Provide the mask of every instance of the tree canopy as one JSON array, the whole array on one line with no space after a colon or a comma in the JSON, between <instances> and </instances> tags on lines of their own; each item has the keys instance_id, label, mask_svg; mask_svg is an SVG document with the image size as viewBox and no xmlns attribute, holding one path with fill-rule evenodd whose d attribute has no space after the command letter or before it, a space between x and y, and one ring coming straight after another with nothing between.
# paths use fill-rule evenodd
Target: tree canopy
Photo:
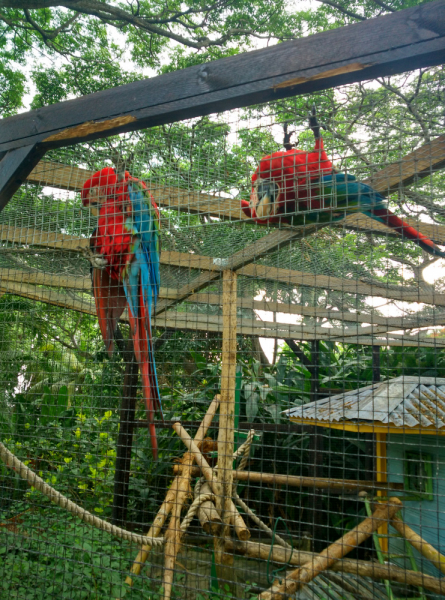
<instances>
[{"instance_id":1,"label":"tree canopy","mask_svg":"<svg viewBox=\"0 0 445 600\"><path fill-rule=\"evenodd\" d=\"M417 0L337 0L303 0L292 2L285 0L167 0L132 0L127 2L94 0L0 0L0 110L3 117L23 109L34 108L119 85L151 74L163 72L237 53L263 45L276 43L366 19L421 3Z\"/></svg>"}]
</instances>

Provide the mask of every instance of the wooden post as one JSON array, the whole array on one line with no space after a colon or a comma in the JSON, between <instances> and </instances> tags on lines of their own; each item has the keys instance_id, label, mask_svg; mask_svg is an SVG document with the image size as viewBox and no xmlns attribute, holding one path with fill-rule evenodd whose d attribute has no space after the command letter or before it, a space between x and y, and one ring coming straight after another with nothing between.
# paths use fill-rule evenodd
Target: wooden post
<instances>
[{"instance_id":1,"label":"wooden post","mask_svg":"<svg viewBox=\"0 0 445 600\"><path fill-rule=\"evenodd\" d=\"M131 453L132 449L136 402L136 398L138 383L138 365L134 355L132 339L127 342L127 347L123 355L126 362L126 366L120 412L120 418L119 431L116 449L116 461L114 481L114 494L112 512L112 520L114 524L122 526L126 520L127 514L129 479L131 463Z\"/></svg>"},{"instance_id":2,"label":"wooden post","mask_svg":"<svg viewBox=\"0 0 445 600\"><path fill-rule=\"evenodd\" d=\"M386 433L376 433L376 481L384 485L387 485L387 456ZM389 544L388 543L388 525L386 523L377 529L377 533L380 537L381 547L383 553L388 553ZM384 496L385 492L381 490L377 490L377 496Z\"/></svg>"},{"instance_id":3,"label":"wooden post","mask_svg":"<svg viewBox=\"0 0 445 600\"><path fill-rule=\"evenodd\" d=\"M234 433L235 401L236 373L236 317L237 295L237 276L235 272L226 269L223 273L223 328L222 351L221 394L218 442L218 467L217 478L221 495L216 497L216 507L222 519L223 527L220 536L214 538L215 559L218 577L222 579L229 579L224 574L224 547L225 539L228 535L231 517L233 474ZM233 561L232 557L229 557L229 563Z\"/></svg>"},{"instance_id":4,"label":"wooden post","mask_svg":"<svg viewBox=\"0 0 445 600\"><path fill-rule=\"evenodd\" d=\"M325 545L326 537L325 530L321 523L326 520L322 508L322 496L323 492L318 492L314 490L312 493L312 498L311 507L308 513L309 519L309 525L313 541L313 549L317 552L321 551ZM309 449L310 457L309 466L311 470L311 474L316 478L320 477L322 473L323 455L323 434L321 428L315 426L310 441ZM311 392L310 401L313 402L317 400L319 396L319 364L320 340L313 340L311 343L311 364L310 368L311 378Z\"/></svg>"}]
</instances>

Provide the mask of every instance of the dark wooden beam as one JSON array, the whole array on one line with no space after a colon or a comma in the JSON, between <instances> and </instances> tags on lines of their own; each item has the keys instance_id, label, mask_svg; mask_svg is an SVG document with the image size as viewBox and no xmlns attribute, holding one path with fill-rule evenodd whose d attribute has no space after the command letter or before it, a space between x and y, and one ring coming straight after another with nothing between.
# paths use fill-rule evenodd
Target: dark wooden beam
<instances>
[{"instance_id":1,"label":"dark wooden beam","mask_svg":"<svg viewBox=\"0 0 445 600\"><path fill-rule=\"evenodd\" d=\"M33 144L10 150L4 153L0 161L0 211L6 205L13 194L17 191L28 175L41 159L43 152Z\"/></svg>"},{"instance_id":2,"label":"dark wooden beam","mask_svg":"<svg viewBox=\"0 0 445 600\"><path fill-rule=\"evenodd\" d=\"M5 119L0 122L0 152L37 143L47 149L69 145L115 134L267 101L419 68L441 64L445 57L445 0L432 2L359 23L260 50L242 54L107 90Z\"/></svg>"}]
</instances>

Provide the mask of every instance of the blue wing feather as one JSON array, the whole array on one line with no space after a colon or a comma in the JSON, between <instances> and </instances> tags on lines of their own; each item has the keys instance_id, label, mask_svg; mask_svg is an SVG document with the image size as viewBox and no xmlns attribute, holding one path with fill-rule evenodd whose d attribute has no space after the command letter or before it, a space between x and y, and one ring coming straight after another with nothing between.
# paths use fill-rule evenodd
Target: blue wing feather
<instances>
[{"instance_id":1,"label":"blue wing feather","mask_svg":"<svg viewBox=\"0 0 445 600\"><path fill-rule=\"evenodd\" d=\"M141 188L134 186L128 183L128 191L132 209L131 215L126 224L126 229L133 234L133 257L124 274L123 284L128 303L133 316L137 316L139 312L139 286L142 286L143 301L149 316L149 321L146 325L149 330L149 336L151 340L151 320L159 293L160 285L159 231L155 220L157 217L150 201ZM160 398L153 347L151 341L148 346L148 360L151 365L156 384L158 398Z\"/></svg>"}]
</instances>

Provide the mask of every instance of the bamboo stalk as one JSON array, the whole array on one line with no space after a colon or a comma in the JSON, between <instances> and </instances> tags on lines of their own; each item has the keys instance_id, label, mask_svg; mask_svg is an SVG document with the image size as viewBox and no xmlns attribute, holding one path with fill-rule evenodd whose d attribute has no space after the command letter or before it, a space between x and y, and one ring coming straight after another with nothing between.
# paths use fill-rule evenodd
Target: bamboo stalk
<instances>
[{"instance_id":1,"label":"bamboo stalk","mask_svg":"<svg viewBox=\"0 0 445 600\"><path fill-rule=\"evenodd\" d=\"M371 535L381 525L394 517L395 513L403 506L398 498L394 497L387 502L378 504L373 514L351 530L312 559L311 564L307 563L292 572L287 576L282 584L275 582L271 588L258 595L259 600L282 600L296 591L312 580L319 574L331 566L338 560L358 546Z\"/></svg>"},{"instance_id":2,"label":"bamboo stalk","mask_svg":"<svg viewBox=\"0 0 445 600\"><path fill-rule=\"evenodd\" d=\"M282 485L288 485L294 487L305 487L323 489L328 489L332 491L345 491L352 492L381 490L386 491L403 490L403 483L381 483L367 480L334 479L315 477L308 477L248 471L241 471L235 470L233 473L233 479L237 481L246 481L254 483L260 483ZM197 477L201 474L199 466L194 466L192 472L192 477ZM175 475L181 473L181 464L177 464L172 468Z\"/></svg>"},{"instance_id":3,"label":"bamboo stalk","mask_svg":"<svg viewBox=\"0 0 445 600\"><path fill-rule=\"evenodd\" d=\"M159 510L146 537L158 537L164 524L174 505L176 490L176 486L175 482L179 476L177 476L174 481L171 487L168 491L165 499ZM220 396L216 395L209 407L197 432L194 439L197 443L203 440L209 428L218 408L220 400ZM131 575L139 575L143 566L148 558L151 547L147 546L142 546L135 559L130 571ZM133 580L130 575L125 580L126 585L133 586Z\"/></svg>"},{"instance_id":4,"label":"bamboo stalk","mask_svg":"<svg viewBox=\"0 0 445 600\"><path fill-rule=\"evenodd\" d=\"M237 273L226 269L223 273L223 300L222 304L223 316L221 390L221 398L218 441L218 467L217 476L221 493L216 498L215 504L223 522L223 530L220 536L214 538L215 559L217 565L223 563L224 543L224 538L228 536L232 501L234 436L235 390L236 366L236 313L237 291Z\"/></svg>"},{"instance_id":5,"label":"bamboo stalk","mask_svg":"<svg viewBox=\"0 0 445 600\"><path fill-rule=\"evenodd\" d=\"M195 460L200 468L202 473L208 482L212 490L216 497L221 494L218 480L213 475L213 471L207 462L197 446L193 441L187 431L178 423L174 423L173 428L190 452L194 453ZM239 538L241 534L244 539L247 535L245 531L249 531L242 517L238 512L232 500L230 501L229 515L237 512L239 516L238 523L238 527L235 529ZM250 532L248 534L250 537Z\"/></svg>"},{"instance_id":6,"label":"bamboo stalk","mask_svg":"<svg viewBox=\"0 0 445 600\"><path fill-rule=\"evenodd\" d=\"M385 564L385 559L380 542L378 534L375 531L372 535L373 540L378 560L381 565ZM366 492L361 494L364 501L367 516L372 518L372 510L370 501L367 496ZM395 600L394 594L390 585L389 580L385 579L384 582L387 595L389 600Z\"/></svg>"},{"instance_id":7,"label":"bamboo stalk","mask_svg":"<svg viewBox=\"0 0 445 600\"><path fill-rule=\"evenodd\" d=\"M176 558L180 548L181 537L180 522L181 513L183 505L190 493L190 487L191 473L194 457L191 452L186 452L181 462L182 466L182 474L174 480L175 492L175 498L168 528L165 534L164 563L163 580L164 600L169 600L171 596Z\"/></svg>"},{"instance_id":8,"label":"bamboo stalk","mask_svg":"<svg viewBox=\"0 0 445 600\"><path fill-rule=\"evenodd\" d=\"M201 504L198 511L198 517L201 525L205 532L211 535L219 535L222 528L222 522L219 514L213 502L210 500ZM211 487L207 481L201 487L200 494L204 495L212 493Z\"/></svg>"},{"instance_id":9,"label":"bamboo stalk","mask_svg":"<svg viewBox=\"0 0 445 600\"><path fill-rule=\"evenodd\" d=\"M351 491L372 490L381 489L386 491L397 489L403 489L403 484L382 484L377 482L360 480L337 479L333 479L317 477L303 477L290 475L247 471L233 471L233 479L240 481L246 481L258 483L285 485L296 487L309 487L342 491Z\"/></svg>"},{"instance_id":10,"label":"bamboo stalk","mask_svg":"<svg viewBox=\"0 0 445 600\"><path fill-rule=\"evenodd\" d=\"M445 581L419 572L407 570L388 563L384 565L367 561L348 559L340 559L328 568L336 572L347 573L379 580L388 580L405 585L420 586L429 591L445 596ZM291 550L276 545L271 549L271 545L252 541L242 542L235 540L226 540L225 550L231 552L244 555L254 559L268 560L270 554L270 560L277 563L300 565L312 561L317 557L316 553L294 550L291 555Z\"/></svg>"},{"instance_id":11,"label":"bamboo stalk","mask_svg":"<svg viewBox=\"0 0 445 600\"><path fill-rule=\"evenodd\" d=\"M400 535L404 538L417 550L426 558L438 569L445 574L445 557L430 544L408 526L404 522L401 518L395 515L392 519L390 524L397 530Z\"/></svg>"}]
</instances>

